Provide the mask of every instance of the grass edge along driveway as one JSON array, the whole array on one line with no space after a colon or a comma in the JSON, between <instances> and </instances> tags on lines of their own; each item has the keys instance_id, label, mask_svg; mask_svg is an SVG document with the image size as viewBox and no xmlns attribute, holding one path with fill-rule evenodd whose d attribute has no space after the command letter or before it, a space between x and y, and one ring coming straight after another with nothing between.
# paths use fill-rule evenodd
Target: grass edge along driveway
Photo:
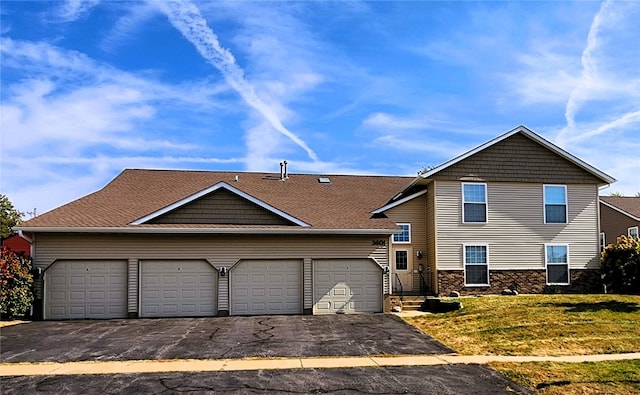
<instances>
[{"instance_id":1,"label":"grass edge along driveway","mask_svg":"<svg viewBox=\"0 0 640 395\"><path fill-rule=\"evenodd\" d=\"M492 296L459 298L465 308L456 312L404 318L410 323L463 355L581 355L635 352L640 351L640 296L616 295L520 295L516 296ZM533 362L529 363L493 363L489 365L522 385L543 394L640 394L640 360L574 363Z\"/></svg>"}]
</instances>

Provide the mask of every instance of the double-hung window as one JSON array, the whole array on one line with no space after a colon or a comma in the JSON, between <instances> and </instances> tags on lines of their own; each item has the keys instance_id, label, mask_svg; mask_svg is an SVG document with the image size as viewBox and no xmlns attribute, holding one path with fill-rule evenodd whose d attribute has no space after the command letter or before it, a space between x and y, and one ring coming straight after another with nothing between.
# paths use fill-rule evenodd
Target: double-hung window
<instances>
[{"instance_id":1,"label":"double-hung window","mask_svg":"<svg viewBox=\"0 0 640 395\"><path fill-rule=\"evenodd\" d=\"M462 183L462 190L463 200L462 211L463 223L487 223L487 185L483 183Z\"/></svg>"},{"instance_id":2,"label":"double-hung window","mask_svg":"<svg viewBox=\"0 0 640 395\"><path fill-rule=\"evenodd\" d=\"M564 244L545 244L545 257L547 277L547 285L569 285L569 254L568 245Z\"/></svg>"},{"instance_id":3,"label":"double-hung window","mask_svg":"<svg viewBox=\"0 0 640 395\"><path fill-rule=\"evenodd\" d=\"M465 286L489 286L489 281L488 254L488 249L487 245L464 245L464 256L465 278Z\"/></svg>"},{"instance_id":4,"label":"double-hung window","mask_svg":"<svg viewBox=\"0 0 640 395\"><path fill-rule=\"evenodd\" d=\"M628 230L628 236L631 237L638 239L639 237L639 227L637 226L633 227L629 227Z\"/></svg>"},{"instance_id":5,"label":"double-hung window","mask_svg":"<svg viewBox=\"0 0 640 395\"><path fill-rule=\"evenodd\" d=\"M564 185L544 185L544 223L567 223L567 213L568 209L567 200L567 187Z\"/></svg>"},{"instance_id":6,"label":"double-hung window","mask_svg":"<svg viewBox=\"0 0 640 395\"><path fill-rule=\"evenodd\" d=\"M605 232L601 232L600 235L600 249L602 253L606 247L606 236Z\"/></svg>"},{"instance_id":7,"label":"double-hung window","mask_svg":"<svg viewBox=\"0 0 640 395\"><path fill-rule=\"evenodd\" d=\"M407 223L399 223L397 224L401 231L402 232L393 234L393 243L402 243L407 244L411 243L411 225Z\"/></svg>"}]
</instances>

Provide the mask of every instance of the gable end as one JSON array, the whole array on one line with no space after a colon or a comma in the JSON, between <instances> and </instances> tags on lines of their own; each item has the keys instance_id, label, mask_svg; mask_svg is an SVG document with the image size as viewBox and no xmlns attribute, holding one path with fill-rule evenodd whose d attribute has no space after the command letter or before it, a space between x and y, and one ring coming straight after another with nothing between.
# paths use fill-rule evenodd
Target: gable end
<instances>
[{"instance_id":1,"label":"gable end","mask_svg":"<svg viewBox=\"0 0 640 395\"><path fill-rule=\"evenodd\" d=\"M213 224L236 225L265 225L284 226L295 225L294 223L278 215L243 198L224 188L220 188L206 195L150 220L147 224Z\"/></svg>"},{"instance_id":2,"label":"gable end","mask_svg":"<svg viewBox=\"0 0 640 395\"><path fill-rule=\"evenodd\" d=\"M433 174L430 178L444 180L477 181L515 182L530 182L556 184L602 184L602 180L585 170L521 133L516 133L464 159Z\"/></svg>"}]
</instances>

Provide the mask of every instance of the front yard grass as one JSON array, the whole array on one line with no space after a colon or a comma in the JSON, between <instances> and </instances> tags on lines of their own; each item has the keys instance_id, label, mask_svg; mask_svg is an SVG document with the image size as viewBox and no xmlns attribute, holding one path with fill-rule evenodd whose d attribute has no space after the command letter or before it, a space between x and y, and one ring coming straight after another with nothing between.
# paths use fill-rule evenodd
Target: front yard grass
<instances>
[{"instance_id":1,"label":"front yard grass","mask_svg":"<svg viewBox=\"0 0 640 395\"><path fill-rule=\"evenodd\" d=\"M578 363L554 363L550 362L514 363L493 363L489 365L514 381L543 395L611 394L620 395L640 394L640 360L617 361Z\"/></svg>"},{"instance_id":2,"label":"front yard grass","mask_svg":"<svg viewBox=\"0 0 640 395\"><path fill-rule=\"evenodd\" d=\"M604 295L520 295L459 298L464 307L460 311L406 318L408 322L463 355L520 355L553 356L640 352L640 296ZM520 384L544 395L611 394L621 395L640 394L640 360L626 360L586 363L553 363L549 362L513 363L491 363L490 366Z\"/></svg>"},{"instance_id":3,"label":"front yard grass","mask_svg":"<svg viewBox=\"0 0 640 395\"><path fill-rule=\"evenodd\" d=\"M577 355L640 352L640 296L614 295L520 295L516 296L492 296L459 298L463 305L462 310L447 313L405 318L408 322L463 355L527 355L546 356Z\"/></svg>"}]
</instances>

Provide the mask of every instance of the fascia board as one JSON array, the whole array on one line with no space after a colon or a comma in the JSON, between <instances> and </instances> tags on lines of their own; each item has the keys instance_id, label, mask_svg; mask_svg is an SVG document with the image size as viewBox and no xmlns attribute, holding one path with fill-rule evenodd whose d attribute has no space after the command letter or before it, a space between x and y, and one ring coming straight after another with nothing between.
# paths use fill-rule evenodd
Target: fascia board
<instances>
[{"instance_id":1,"label":"fascia board","mask_svg":"<svg viewBox=\"0 0 640 395\"><path fill-rule=\"evenodd\" d=\"M364 235L390 235L398 232L398 228L388 229L322 229L306 227L294 227L290 229L279 228L275 229L245 228L154 228L129 226L127 227L24 227L19 229L35 233L106 233L129 234L321 234Z\"/></svg>"},{"instance_id":2,"label":"fascia board","mask_svg":"<svg viewBox=\"0 0 640 395\"><path fill-rule=\"evenodd\" d=\"M427 191L426 189L408 196L397 201L392 203L390 203L371 212L373 214L378 214L398 206L407 202L423 195L428 192Z\"/></svg>"},{"instance_id":3,"label":"fascia board","mask_svg":"<svg viewBox=\"0 0 640 395\"><path fill-rule=\"evenodd\" d=\"M307 227L310 225L274 207L238 189L224 182L220 182L212 186L174 203L132 222L131 225L141 225L151 220L182 206L219 189L223 188L271 212L300 226Z\"/></svg>"}]
</instances>

